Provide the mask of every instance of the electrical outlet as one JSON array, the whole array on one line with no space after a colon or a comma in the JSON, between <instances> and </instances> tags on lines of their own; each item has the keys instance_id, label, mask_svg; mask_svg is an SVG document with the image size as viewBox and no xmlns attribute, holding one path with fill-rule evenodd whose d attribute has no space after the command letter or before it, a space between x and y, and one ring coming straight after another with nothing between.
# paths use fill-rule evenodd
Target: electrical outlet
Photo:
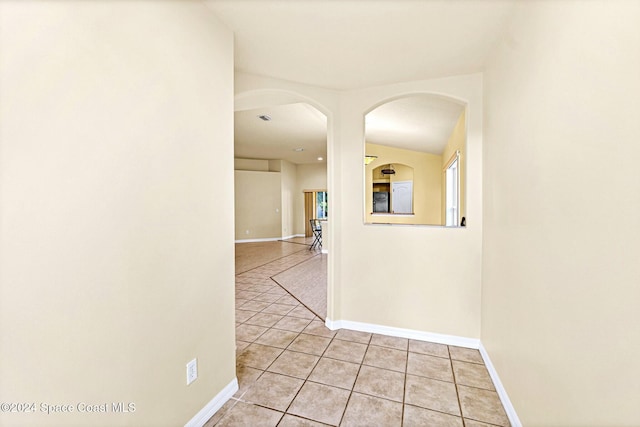
<instances>
[{"instance_id":1,"label":"electrical outlet","mask_svg":"<svg viewBox=\"0 0 640 427\"><path fill-rule=\"evenodd\" d=\"M193 359L193 360L188 363L187 363L186 367L187 379L187 385L191 384L192 382L196 380L198 375L197 370L197 359Z\"/></svg>"}]
</instances>

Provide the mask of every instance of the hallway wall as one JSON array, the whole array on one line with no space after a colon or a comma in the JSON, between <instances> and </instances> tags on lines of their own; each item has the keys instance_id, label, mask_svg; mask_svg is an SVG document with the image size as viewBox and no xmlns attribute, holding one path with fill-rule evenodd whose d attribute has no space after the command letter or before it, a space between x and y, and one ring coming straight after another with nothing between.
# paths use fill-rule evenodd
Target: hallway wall
<instances>
[{"instance_id":1,"label":"hallway wall","mask_svg":"<svg viewBox=\"0 0 640 427\"><path fill-rule=\"evenodd\" d=\"M513 22L485 72L484 228L482 314L482 340L521 420L525 426L632 426L640 420L640 311L637 306L640 299L640 225L636 217L640 209L640 124L639 115L640 83L640 3L621 1L567 1L559 2L522 2Z\"/></svg>"},{"instance_id":2,"label":"hallway wall","mask_svg":"<svg viewBox=\"0 0 640 427\"><path fill-rule=\"evenodd\" d=\"M202 4L194 2L102 1L81 2L1 1L0 6L0 175L0 395L3 401L38 404L37 413L0 412L0 426L183 426L235 378L233 214L233 198L233 176L233 36ZM199 378L187 387L184 366L197 357ZM45 414L39 404L71 405L73 412ZM134 413L114 413L111 402L134 403ZM77 404L83 403L108 407L108 412L86 413Z\"/></svg>"}]
</instances>

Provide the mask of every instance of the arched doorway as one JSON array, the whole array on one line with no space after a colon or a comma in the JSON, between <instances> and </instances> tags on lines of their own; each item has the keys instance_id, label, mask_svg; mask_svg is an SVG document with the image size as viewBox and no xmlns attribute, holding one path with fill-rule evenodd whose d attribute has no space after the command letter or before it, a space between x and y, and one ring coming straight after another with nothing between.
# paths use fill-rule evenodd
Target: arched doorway
<instances>
[{"instance_id":1,"label":"arched doorway","mask_svg":"<svg viewBox=\"0 0 640 427\"><path fill-rule=\"evenodd\" d=\"M331 150L329 146L331 131L331 112L314 100L293 92L276 89L259 89L236 94L235 112L236 116L236 139L245 138L261 139L260 144L236 144L236 242L252 242L272 240L299 243L304 243L305 229L309 219L305 217L305 192L312 191L314 196L322 195L323 199L317 206L328 200L329 186L329 170L331 166ZM254 191L253 196L244 190L247 184L240 175L258 175L271 179L271 173L281 175L279 208L269 205L264 210L260 204L248 209L238 203L238 199L265 196L259 191ZM324 280L321 286L325 305L321 319L326 320L327 306L332 303L327 300L328 277L326 270L331 261L330 239L326 232L323 240ZM248 224L258 222L273 214L280 217L280 229L257 235ZM323 149L319 149L309 137L304 125L305 120L317 128L322 121L323 131ZM275 138L259 137L260 130L275 129L285 133ZM255 187L265 185L266 179L256 178L252 181ZM250 129L238 129L240 121ZM325 204L323 212L331 211ZM240 180L245 187L239 189ZM284 136L288 130L292 136ZM245 216L247 210L251 213Z\"/></svg>"}]
</instances>

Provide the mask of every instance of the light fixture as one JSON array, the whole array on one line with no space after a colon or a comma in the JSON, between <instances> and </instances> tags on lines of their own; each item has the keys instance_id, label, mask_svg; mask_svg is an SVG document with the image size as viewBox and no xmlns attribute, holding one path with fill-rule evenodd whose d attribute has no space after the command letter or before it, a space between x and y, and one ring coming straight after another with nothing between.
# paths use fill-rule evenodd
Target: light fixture
<instances>
[{"instance_id":1,"label":"light fixture","mask_svg":"<svg viewBox=\"0 0 640 427\"><path fill-rule=\"evenodd\" d=\"M381 172L383 175L391 175L396 173L394 169L392 164L389 164L387 167L382 169Z\"/></svg>"},{"instance_id":2,"label":"light fixture","mask_svg":"<svg viewBox=\"0 0 640 427\"><path fill-rule=\"evenodd\" d=\"M257 117L262 120L265 121L271 121L271 117L268 115L258 115Z\"/></svg>"},{"instance_id":3,"label":"light fixture","mask_svg":"<svg viewBox=\"0 0 640 427\"><path fill-rule=\"evenodd\" d=\"M365 155L365 165L367 165L374 161L379 156L371 155Z\"/></svg>"},{"instance_id":4,"label":"light fixture","mask_svg":"<svg viewBox=\"0 0 640 427\"><path fill-rule=\"evenodd\" d=\"M324 160L323 157L317 157L317 160L320 161Z\"/></svg>"}]
</instances>

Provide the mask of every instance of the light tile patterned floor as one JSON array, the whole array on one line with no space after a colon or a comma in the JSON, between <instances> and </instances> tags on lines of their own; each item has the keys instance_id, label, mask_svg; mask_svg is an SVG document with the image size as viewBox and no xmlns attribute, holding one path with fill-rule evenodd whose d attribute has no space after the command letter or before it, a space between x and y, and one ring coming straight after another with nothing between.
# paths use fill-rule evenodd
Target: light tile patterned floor
<instances>
[{"instance_id":1,"label":"light tile patterned floor","mask_svg":"<svg viewBox=\"0 0 640 427\"><path fill-rule=\"evenodd\" d=\"M330 331L320 319L273 281L270 277L304 261L314 254L306 250L291 254L236 276L237 368L239 390L205 426L265 426L415 426L509 426L508 420L479 352L475 350L348 330Z\"/></svg>"}]
</instances>

